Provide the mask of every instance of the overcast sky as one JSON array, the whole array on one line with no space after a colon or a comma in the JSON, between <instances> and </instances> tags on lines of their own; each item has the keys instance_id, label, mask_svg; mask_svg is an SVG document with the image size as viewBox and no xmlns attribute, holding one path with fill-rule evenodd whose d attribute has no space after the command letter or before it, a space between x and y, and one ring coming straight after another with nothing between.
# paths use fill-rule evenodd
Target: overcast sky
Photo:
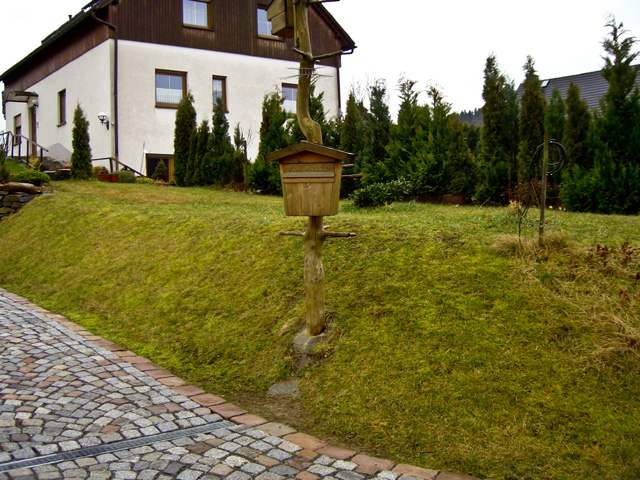
<instances>
[{"instance_id":1,"label":"overcast sky","mask_svg":"<svg viewBox=\"0 0 640 480\"><path fill-rule=\"evenodd\" d=\"M392 113L397 110L397 81L403 75L418 82L419 89L425 90L431 84L437 85L456 111L482 108L483 71L487 55L495 53L500 69L518 84L523 80L522 68L528 55L532 55L540 78L551 78L599 70L602 66L602 40L609 32L604 26L610 13L623 22L630 35L640 36L640 0L539 0L527 3L510 0L454 0L433 2L425 0L342 0L326 6L359 46L353 55L344 57L341 73L344 101L351 85L364 86L378 77L387 81ZM42 40L87 4L89 0L22 0L3 3L0 19L0 72L5 71L36 48ZM4 119L0 117L0 131L4 130ZM525 5L536 9L525 10Z\"/></svg>"}]
</instances>

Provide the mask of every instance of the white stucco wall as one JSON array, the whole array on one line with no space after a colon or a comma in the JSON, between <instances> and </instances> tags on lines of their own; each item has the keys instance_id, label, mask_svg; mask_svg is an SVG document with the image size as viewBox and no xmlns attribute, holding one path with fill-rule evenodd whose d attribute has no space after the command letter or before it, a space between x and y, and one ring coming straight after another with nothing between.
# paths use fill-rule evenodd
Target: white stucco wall
<instances>
[{"instance_id":1,"label":"white stucco wall","mask_svg":"<svg viewBox=\"0 0 640 480\"><path fill-rule=\"evenodd\" d=\"M27 89L38 94L37 121L37 142L46 148L59 143L71 152L73 114L78 102L90 123L89 133L93 157L96 158L113 156L113 127L109 131L98 121L98 113L104 112L113 118L112 91L112 77L111 70L113 50L113 40L103 43ZM28 137L30 133L30 118L27 103L7 102L6 107L6 130L14 131L14 116L22 114L22 134ZM58 93L66 89L66 123L58 126Z\"/></svg>"},{"instance_id":2,"label":"white stucco wall","mask_svg":"<svg viewBox=\"0 0 640 480\"><path fill-rule=\"evenodd\" d=\"M212 76L226 76L226 94L230 135L238 122L249 141L248 156L253 161L258 152L262 101L266 94L280 88L283 83L296 84L297 62L292 62L178 47L127 41L119 41L119 59L118 101L119 109L119 161L146 174L145 150L148 154L172 155L176 108L156 108L155 95L155 70L187 72L187 89L194 95L199 124L204 118L211 119L213 107L212 90ZM71 151L73 111L79 102L89 121L93 158L115 157L115 131L113 124L109 130L98 121L98 112L108 113L111 122L115 121L112 74L114 41L108 40L29 88L39 95L38 118L38 143L46 147L59 143ZM328 119L339 114L338 72L336 68L324 67L318 70L321 75L317 82L317 93L324 92L325 111ZM7 130L13 130L13 117L22 113L22 135L29 135L29 118L27 104L10 102L6 106ZM58 92L64 89L67 96L67 123L58 127Z\"/></svg>"},{"instance_id":3,"label":"white stucco wall","mask_svg":"<svg viewBox=\"0 0 640 480\"><path fill-rule=\"evenodd\" d=\"M172 154L176 109L155 108L155 70L167 70L187 73L187 89L193 94L199 123L205 118L211 119L213 107L212 90L212 76L226 76L226 94L230 135L238 121L245 134L252 132L248 154L250 159L255 159L258 149L262 102L265 95L285 83L296 84L298 78L289 78L296 75L297 63L270 59L185 48L125 41L121 41L119 45L120 69L119 94L120 160L145 174L144 149L150 154ZM324 92L325 109L328 119L339 114L339 99L337 69L327 67L318 70L323 76L318 79L317 92Z\"/></svg>"}]
</instances>

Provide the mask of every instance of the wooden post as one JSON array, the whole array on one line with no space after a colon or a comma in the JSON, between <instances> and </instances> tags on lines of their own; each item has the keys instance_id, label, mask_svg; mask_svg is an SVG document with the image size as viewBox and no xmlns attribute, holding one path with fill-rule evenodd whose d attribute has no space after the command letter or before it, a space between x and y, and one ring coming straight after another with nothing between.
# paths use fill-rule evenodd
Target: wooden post
<instances>
[{"instance_id":1,"label":"wooden post","mask_svg":"<svg viewBox=\"0 0 640 480\"><path fill-rule=\"evenodd\" d=\"M298 80L297 105L297 118L301 130L309 142L319 144L323 143L321 127L318 123L311 118L309 108L311 79L315 68L315 64L312 52L308 16L308 4L309 0L294 0L295 43L297 49L300 53L300 70Z\"/></svg>"},{"instance_id":2,"label":"wooden post","mask_svg":"<svg viewBox=\"0 0 640 480\"><path fill-rule=\"evenodd\" d=\"M305 250L304 273L306 304L306 313L307 335L311 337L321 334L325 327L325 310L324 273L322 261L322 250L324 241L323 230L323 217L310 216L308 220L308 228L305 234ZM315 66L312 54L308 17L308 0L294 0L294 35L296 47L303 53L300 57L300 70L298 80L297 102L296 109L298 122L301 130L310 143L323 144L321 126L311 118L309 107L310 98L311 76Z\"/></svg>"},{"instance_id":3,"label":"wooden post","mask_svg":"<svg viewBox=\"0 0 640 480\"><path fill-rule=\"evenodd\" d=\"M306 300L306 313L307 335L311 337L321 334L324 330L325 324L324 318L325 314L324 273L322 261L322 251L325 238L323 230L323 217L319 216L310 216L308 219L308 228L304 235L305 243L304 277Z\"/></svg>"},{"instance_id":4,"label":"wooden post","mask_svg":"<svg viewBox=\"0 0 640 480\"><path fill-rule=\"evenodd\" d=\"M545 212L546 210L546 202L548 182L547 176L548 170L549 144L549 132L545 130L544 137L543 155L542 174L541 194L540 203L540 212L539 235L539 246L542 247L544 242Z\"/></svg>"}]
</instances>

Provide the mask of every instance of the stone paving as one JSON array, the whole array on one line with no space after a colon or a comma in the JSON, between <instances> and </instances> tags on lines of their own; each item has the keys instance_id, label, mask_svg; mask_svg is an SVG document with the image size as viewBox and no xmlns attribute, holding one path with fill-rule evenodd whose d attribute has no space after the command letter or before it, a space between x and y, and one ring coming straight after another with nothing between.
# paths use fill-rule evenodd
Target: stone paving
<instances>
[{"instance_id":1,"label":"stone paving","mask_svg":"<svg viewBox=\"0 0 640 480\"><path fill-rule=\"evenodd\" d=\"M0 288L0 480L68 479L215 480L282 480L289 477L304 480L362 480L374 478L384 480L475 480L471 477L400 464L337 447L278 423L272 423L185 382L148 360L94 335L75 324Z\"/></svg>"}]
</instances>

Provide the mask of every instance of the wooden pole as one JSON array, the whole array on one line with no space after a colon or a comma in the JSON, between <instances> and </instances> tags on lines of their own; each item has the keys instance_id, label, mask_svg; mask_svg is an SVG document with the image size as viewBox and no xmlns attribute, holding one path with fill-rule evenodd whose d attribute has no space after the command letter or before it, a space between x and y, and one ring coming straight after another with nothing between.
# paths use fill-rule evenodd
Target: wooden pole
<instances>
[{"instance_id":1,"label":"wooden pole","mask_svg":"<svg viewBox=\"0 0 640 480\"><path fill-rule=\"evenodd\" d=\"M325 236L323 230L323 217L319 216L310 216L308 222L308 227L304 236L305 242L304 278L306 298L306 313L307 335L311 337L321 334L324 330L325 324L324 318L325 314L324 273L322 261L322 252Z\"/></svg>"},{"instance_id":2,"label":"wooden pole","mask_svg":"<svg viewBox=\"0 0 640 480\"><path fill-rule=\"evenodd\" d=\"M312 75L314 71L315 65L312 53L308 16L308 4L309 0L294 0L294 30L296 50L300 52L300 70L298 80L297 105L297 118L301 130L309 142L319 144L323 143L321 127L317 122L312 119L309 111L310 91Z\"/></svg>"},{"instance_id":3,"label":"wooden pole","mask_svg":"<svg viewBox=\"0 0 640 480\"><path fill-rule=\"evenodd\" d=\"M549 132L545 131L544 135L543 154L542 177L541 191L540 208L539 238L539 246L542 247L544 242L544 234L545 220L546 204L548 181L547 177L548 169L549 143Z\"/></svg>"},{"instance_id":4,"label":"wooden pole","mask_svg":"<svg viewBox=\"0 0 640 480\"><path fill-rule=\"evenodd\" d=\"M305 286L307 335L311 337L321 334L325 327L325 317L324 273L322 261L322 250L325 237L323 233L323 216L310 216L308 222L308 228L305 234L305 249L304 278ZM298 122L302 132L310 143L323 144L321 126L311 118L309 106L312 74L315 67L312 51L308 17L308 0L294 0L294 29L295 45L300 53L300 69L298 81L297 103L296 108Z\"/></svg>"}]
</instances>

